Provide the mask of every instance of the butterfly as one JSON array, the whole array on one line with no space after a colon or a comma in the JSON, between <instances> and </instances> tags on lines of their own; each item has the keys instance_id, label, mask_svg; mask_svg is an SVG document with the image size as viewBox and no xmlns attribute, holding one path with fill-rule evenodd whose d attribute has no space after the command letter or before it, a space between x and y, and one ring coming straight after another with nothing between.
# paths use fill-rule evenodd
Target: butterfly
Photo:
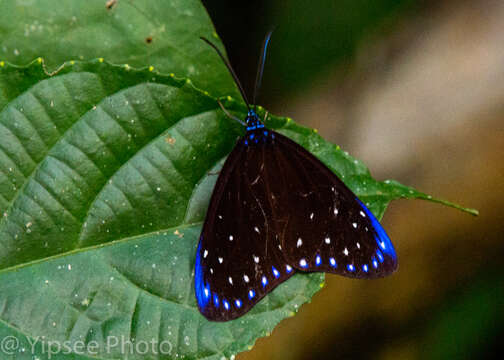
<instances>
[{"instance_id":1,"label":"butterfly","mask_svg":"<svg viewBox=\"0 0 504 360\"><path fill-rule=\"evenodd\" d=\"M226 321L238 318L246 313L266 295L297 272L324 272L355 278L371 279L389 275L397 269L397 256L391 241L377 219L349 188L315 156L287 137L266 127L249 103L237 76L218 48L207 39L201 38L215 49L230 71L248 107L248 113L245 119L246 133L238 141L222 167L212 194L196 252L194 281L196 299L200 312L210 321ZM267 48L272 32L265 37L256 78L254 101L261 82ZM232 116L220 105L228 116Z\"/></svg>"}]
</instances>

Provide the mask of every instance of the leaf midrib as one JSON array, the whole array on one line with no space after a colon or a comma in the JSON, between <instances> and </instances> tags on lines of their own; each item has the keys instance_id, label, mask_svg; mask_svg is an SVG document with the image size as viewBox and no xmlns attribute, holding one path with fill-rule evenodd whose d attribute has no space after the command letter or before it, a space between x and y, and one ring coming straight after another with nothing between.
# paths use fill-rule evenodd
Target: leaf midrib
<instances>
[{"instance_id":1,"label":"leaf midrib","mask_svg":"<svg viewBox=\"0 0 504 360\"><path fill-rule=\"evenodd\" d=\"M25 263L19 264L9 267L0 270L0 275L7 272L19 270L19 269L47 261L51 261L56 259L70 255L78 254L82 252L89 251L121 243L134 240L153 235L158 235L164 232L167 233L171 231L185 229L195 226L199 226L203 224L203 221L199 221L192 223L183 223L177 226L175 226L150 232L122 238L108 242L81 248L72 249L72 250L54 255L38 259Z\"/></svg>"}]
</instances>

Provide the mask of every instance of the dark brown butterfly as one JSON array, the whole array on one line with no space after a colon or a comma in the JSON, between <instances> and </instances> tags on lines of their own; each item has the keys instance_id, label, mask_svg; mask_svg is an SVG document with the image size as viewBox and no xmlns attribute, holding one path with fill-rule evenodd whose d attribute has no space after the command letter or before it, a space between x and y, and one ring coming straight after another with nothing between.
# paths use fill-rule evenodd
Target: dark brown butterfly
<instances>
[{"instance_id":1,"label":"dark brown butterfly","mask_svg":"<svg viewBox=\"0 0 504 360\"><path fill-rule=\"evenodd\" d=\"M208 319L214 321L226 321L241 317L268 293L297 272L327 272L349 277L370 279L389 275L397 268L397 258L393 246L384 230L376 218L346 185L318 159L302 147L283 135L266 128L254 110L249 105L249 111L245 120L246 134L240 138L222 168L212 195L197 250L195 265L195 291L199 310ZM265 40L255 88L259 89L270 32ZM246 96L233 70L215 45L204 39L217 51L230 70L247 104Z\"/></svg>"}]
</instances>

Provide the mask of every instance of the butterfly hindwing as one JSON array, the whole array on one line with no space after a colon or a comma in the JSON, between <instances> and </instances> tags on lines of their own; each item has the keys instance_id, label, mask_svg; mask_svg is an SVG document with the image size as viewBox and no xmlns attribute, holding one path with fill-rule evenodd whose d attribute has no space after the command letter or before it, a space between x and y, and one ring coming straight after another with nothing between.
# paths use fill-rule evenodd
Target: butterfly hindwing
<instances>
[{"instance_id":1,"label":"butterfly hindwing","mask_svg":"<svg viewBox=\"0 0 504 360\"><path fill-rule=\"evenodd\" d=\"M295 270L287 264L281 251L281 241L277 224L273 219L272 209L268 200L268 180L264 177L265 161L272 150L270 138L259 132L254 139L241 138L223 166L213 193L203 228L196 255L195 276L195 288L198 305L202 314L210 320L217 321L227 321L238 317L246 313L262 298L279 284L294 274ZM262 142L254 143L261 134ZM253 146L248 143L251 139Z\"/></svg>"},{"instance_id":2,"label":"butterfly hindwing","mask_svg":"<svg viewBox=\"0 0 504 360\"><path fill-rule=\"evenodd\" d=\"M266 164L271 165L271 171L276 171L278 175L279 188L284 190L278 195L283 208L275 209L274 213L288 213L288 219L282 238L283 254L290 265L302 271L323 271L358 278L372 278L385 276L393 272L397 266L397 258L393 246L384 230L376 218L346 185L331 171L313 155L296 143L280 134L276 134L276 143L273 153L274 160L268 160Z\"/></svg>"}]
</instances>

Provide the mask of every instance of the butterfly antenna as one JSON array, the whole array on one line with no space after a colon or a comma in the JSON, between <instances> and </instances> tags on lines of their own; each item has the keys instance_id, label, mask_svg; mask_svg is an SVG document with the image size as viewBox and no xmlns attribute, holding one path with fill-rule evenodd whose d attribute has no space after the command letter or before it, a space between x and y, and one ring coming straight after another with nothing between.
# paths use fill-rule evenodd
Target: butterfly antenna
<instances>
[{"instance_id":1,"label":"butterfly antenna","mask_svg":"<svg viewBox=\"0 0 504 360\"><path fill-rule=\"evenodd\" d=\"M231 114L227 111L223 105L220 100L217 100L218 103L221 108L226 115L227 116L232 119L236 121L245 126L246 126L246 123L241 120L237 117Z\"/></svg>"},{"instance_id":2,"label":"butterfly antenna","mask_svg":"<svg viewBox=\"0 0 504 360\"><path fill-rule=\"evenodd\" d=\"M227 60L219 49L210 41L206 38L204 37L200 37L200 39L204 41L214 49L220 57L228 69L234 79L235 83L236 83L243 98L246 104L248 109L250 110L250 106L245 92L238 78L231 65Z\"/></svg>"},{"instance_id":3,"label":"butterfly antenna","mask_svg":"<svg viewBox=\"0 0 504 360\"><path fill-rule=\"evenodd\" d=\"M259 60L256 76L254 91L253 95L254 111L256 111L256 99L259 92L261 86L264 68L266 58L267 50L268 45L273 31L273 29L267 33L267 34L263 42L261 54L261 56Z\"/></svg>"}]
</instances>

